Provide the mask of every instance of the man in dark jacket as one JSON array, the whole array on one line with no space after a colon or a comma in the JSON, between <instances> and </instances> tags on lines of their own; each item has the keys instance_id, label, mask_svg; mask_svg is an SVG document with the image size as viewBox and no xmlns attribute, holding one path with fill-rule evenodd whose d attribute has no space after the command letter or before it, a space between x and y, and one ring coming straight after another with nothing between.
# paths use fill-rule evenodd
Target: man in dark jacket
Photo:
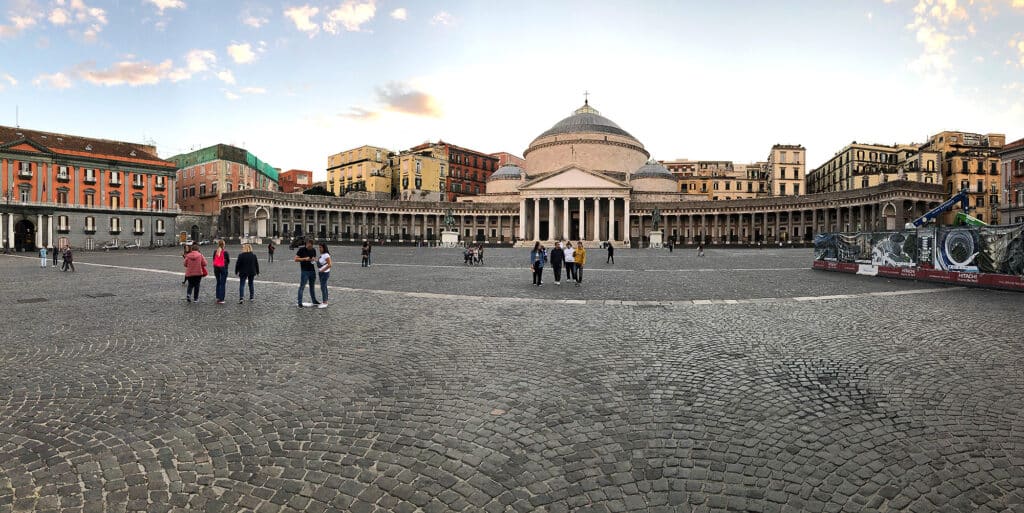
<instances>
[{"instance_id":1,"label":"man in dark jacket","mask_svg":"<svg viewBox=\"0 0 1024 513\"><path fill-rule=\"evenodd\" d=\"M239 278L239 304L243 303L245 284L248 283L249 295L249 302L254 301L254 288L253 281L255 277L260 274L258 261L256 256L252 251L252 246L244 243L242 253L237 257L235 268L235 273Z\"/></svg>"},{"instance_id":2,"label":"man in dark jacket","mask_svg":"<svg viewBox=\"0 0 1024 513\"><path fill-rule=\"evenodd\" d=\"M549 254L549 261L553 270L555 283L556 285L560 285L561 272L564 262L563 246L561 241L555 243L555 246Z\"/></svg>"}]
</instances>

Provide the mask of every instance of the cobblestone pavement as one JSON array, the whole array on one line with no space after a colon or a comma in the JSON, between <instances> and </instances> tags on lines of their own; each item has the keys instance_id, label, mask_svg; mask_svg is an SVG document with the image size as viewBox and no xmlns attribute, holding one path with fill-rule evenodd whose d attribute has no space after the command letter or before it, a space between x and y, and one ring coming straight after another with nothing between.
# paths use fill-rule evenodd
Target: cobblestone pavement
<instances>
[{"instance_id":1,"label":"cobblestone pavement","mask_svg":"<svg viewBox=\"0 0 1024 513\"><path fill-rule=\"evenodd\" d=\"M603 252L593 251L583 287L531 287L522 250L490 250L485 267L464 268L456 251L377 247L372 268L358 268L355 248L342 247L328 309L295 309L297 266L284 249L263 269L255 303L213 305L211 279L204 280L201 304L184 303L179 254L172 250L79 254L75 274L40 269L37 259L0 256L0 304L7 315L0 350L0 511L425 511L793 511L1024 511L1024 329L1019 321L1024 294L946 287L811 271L809 250L711 250L704 260L686 252L618 251L616 266L605 266ZM238 284L228 282L229 300Z\"/></svg>"}]
</instances>

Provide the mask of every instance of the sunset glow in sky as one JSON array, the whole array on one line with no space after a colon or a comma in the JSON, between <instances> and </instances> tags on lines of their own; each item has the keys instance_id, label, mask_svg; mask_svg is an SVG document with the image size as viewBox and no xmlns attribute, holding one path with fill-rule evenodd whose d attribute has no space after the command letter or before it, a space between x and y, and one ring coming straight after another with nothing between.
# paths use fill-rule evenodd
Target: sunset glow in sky
<instances>
[{"instance_id":1,"label":"sunset glow in sky","mask_svg":"<svg viewBox=\"0 0 1024 513\"><path fill-rule=\"evenodd\" d=\"M532 139L581 105L586 90L593 106L640 140L656 159L764 160L773 143L799 143L807 147L809 170L850 142L919 142L942 129L1006 133L1008 141L1024 137L1024 0L880 0L592 2L582 1L449 1L299 0L288 2L213 0L2 0L0 6L0 123L25 128L136 142L154 141L163 157L218 143L240 145L276 167L310 169L324 179L327 155L365 144L401 149L438 138L484 152L508 151L520 155Z\"/></svg>"}]
</instances>

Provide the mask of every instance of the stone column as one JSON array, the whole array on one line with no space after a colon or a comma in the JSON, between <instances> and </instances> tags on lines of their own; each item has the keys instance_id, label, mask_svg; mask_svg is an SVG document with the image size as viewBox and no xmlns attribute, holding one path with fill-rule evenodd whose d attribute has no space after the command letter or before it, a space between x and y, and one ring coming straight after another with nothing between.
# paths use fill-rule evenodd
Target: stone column
<instances>
[{"instance_id":1,"label":"stone column","mask_svg":"<svg viewBox=\"0 0 1024 513\"><path fill-rule=\"evenodd\" d=\"M579 217L579 229L578 240L582 241L586 240L585 231L585 217L586 219L585 210L585 197L581 197L578 199L579 203L580 212Z\"/></svg>"},{"instance_id":2,"label":"stone column","mask_svg":"<svg viewBox=\"0 0 1024 513\"><path fill-rule=\"evenodd\" d=\"M567 197L562 197L563 209L563 214L562 239L567 240L570 238L570 204L571 198Z\"/></svg>"},{"instance_id":3,"label":"stone column","mask_svg":"<svg viewBox=\"0 0 1024 513\"><path fill-rule=\"evenodd\" d=\"M818 230L817 227L817 209L812 209L811 212L812 213L811 220L812 229L811 230L812 238L817 235Z\"/></svg>"},{"instance_id":4,"label":"stone column","mask_svg":"<svg viewBox=\"0 0 1024 513\"><path fill-rule=\"evenodd\" d=\"M614 235L615 208L616 198L612 196L609 200L608 228L608 236L607 240L610 241L615 240Z\"/></svg>"},{"instance_id":5,"label":"stone column","mask_svg":"<svg viewBox=\"0 0 1024 513\"><path fill-rule=\"evenodd\" d=\"M46 247L53 247L53 215L47 215L47 236Z\"/></svg>"},{"instance_id":6,"label":"stone column","mask_svg":"<svg viewBox=\"0 0 1024 513\"><path fill-rule=\"evenodd\" d=\"M767 243L767 210L762 213L762 226L761 235L763 243Z\"/></svg>"},{"instance_id":7,"label":"stone column","mask_svg":"<svg viewBox=\"0 0 1024 513\"><path fill-rule=\"evenodd\" d=\"M14 215L11 213L7 213L7 226L8 248L13 251L15 243L14 228Z\"/></svg>"},{"instance_id":8,"label":"stone column","mask_svg":"<svg viewBox=\"0 0 1024 513\"><path fill-rule=\"evenodd\" d=\"M534 240L539 240L540 214L540 198L534 198L533 202L534 204L533 231L531 239Z\"/></svg>"},{"instance_id":9,"label":"stone column","mask_svg":"<svg viewBox=\"0 0 1024 513\"><path fill-rule=\"evenodd\" d=\"M601 239L600 234L600 205L601 197L595 197L593 201L594 201L594 219L592 231L593 231L592 241L598 241Z\"/></svg>"},{"instance_id":10,"label":"stone column","mask_svg":"<svg viewBox=\"0 0 1024 513\"><path fill-rule=\"evenodd\" d=\"M35 246L38 248L42 246L42 232L43 234L42 224L43 216L41 215L37 215L37 219L35 237Z\"/></svg>"},{"instance_id":11,"label":"stone column","mask_svg":"<svg viewBox=\"0 0 1024 513\"><path fill-rule=\"evenodd\" d=\"M526 236L525 234L526 216L526 198L520 200L519 223L519 230L518 239L525 240Z\"/></svg>"},{"instance_id":12,"label":"stone column","mask_svg":"<svg viewBox=\"0 0 1024 513\"><path fill-rule=\"evenodd\" d=\"M688 215L688 222L689 242L692 244L695 240L696 237L694 231L693 215Z\"/></svg>"},{"instance_id":13,"label":"stone column","mask_svg":"<svg viewBox=\"0 0 1024 513\"><path fill-rule=\"evenodd\" d=\"M624 227L623 240L626 241L630 240L631 231L630 220L630 198L624 198L624 212L623 217Z\"/></svg>"},{"instance_id":14,"label":"stone column","mask_svg":"<svg viewBox=\"0 0 1024 513\"><path fill-rule=\"evenodd\" d=\"M556 238L555 231L555 206L554 197L548 197L548 240L552 240Z\"/></svg>"},{"instance_id":15,"label":"stone column","mask_svg":"<svg viewBox=\"0 0 1024 513\"><path fill-rule=\"evenodd\" d=\"M717 213L712 215L712 242L716 242L716 239L720 239L720 231L719 227L718 220L719 215Z\"/></svg>"}]
</instances>

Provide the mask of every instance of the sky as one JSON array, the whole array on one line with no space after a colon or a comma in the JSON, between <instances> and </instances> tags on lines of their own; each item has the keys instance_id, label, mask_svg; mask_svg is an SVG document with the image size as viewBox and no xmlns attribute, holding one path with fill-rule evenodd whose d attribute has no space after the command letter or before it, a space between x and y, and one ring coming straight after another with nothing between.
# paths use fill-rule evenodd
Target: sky
<instances>
[{"instance_id":1,"label":"sky","mask_svg":"<svg viewBox=\"0 0 1024 513\"><path fill-rule=\"evenodd\" d=\"M1009 141L1024 137L1024 0L588 1L293 0L288 2L217 0L0 0L0 124L75 135L154 144L163 158L219 143L241 146L277 168L314 170L316 179L324 179L328 155L367 144L399 150L427 141L442 140L479 151L521 154L535 137L582 105L587 91L591 105L639 140L655 159L765 161L773 143L805 145L809 171L852 142L917 143L942 130L1006 134Z\"/></svg>"}]
</instances>

